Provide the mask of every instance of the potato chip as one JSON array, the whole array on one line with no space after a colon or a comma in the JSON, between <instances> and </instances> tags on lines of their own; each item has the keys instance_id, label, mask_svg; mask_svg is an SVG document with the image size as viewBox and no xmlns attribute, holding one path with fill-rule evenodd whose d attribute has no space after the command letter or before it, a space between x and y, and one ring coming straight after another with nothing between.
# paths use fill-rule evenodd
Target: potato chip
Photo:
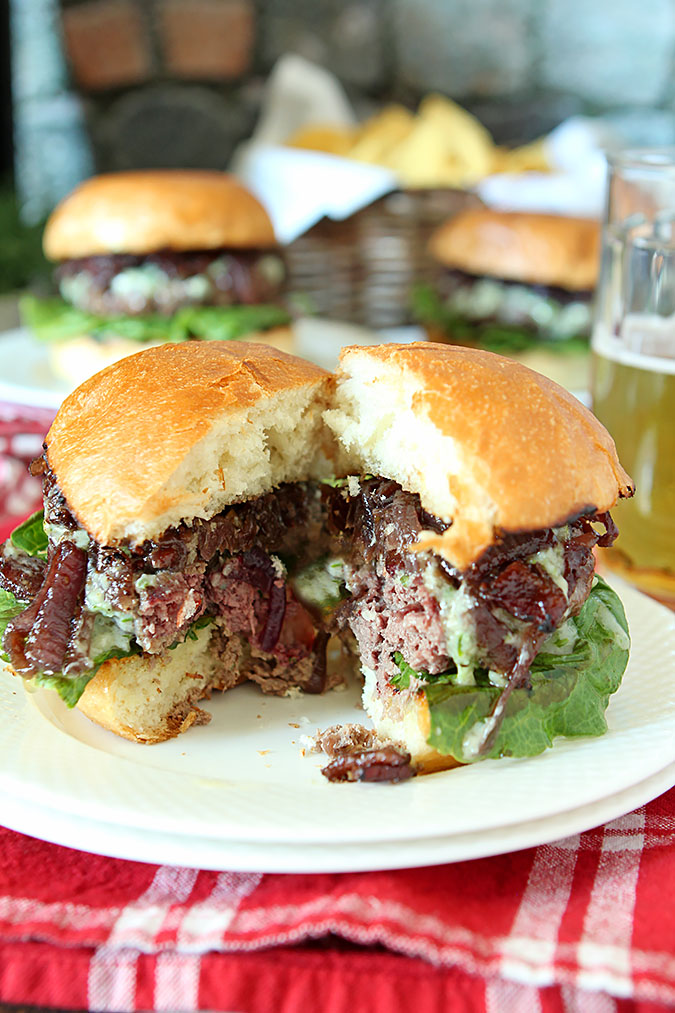
<instances>
[{"instance_id":1,"label":"potato chip","mask_svg":"<svg viewBox=\"0 0 675 1013\"><path fill-rule=\"evenodd\" d=\"M492 171L497 172L511 172L515 173L532 171L543 172L552 172L552 167L546 155L546 138L540 138L523 146L511 150L505 149L499 149L499 153Z\"/></svg>"},{"instance_id":2,"label":"potato chip","mask_svg":"<svg viewBox=\"0 0 675 1013\"><path fill-rule=\"evenodd\" d=\"M414 114L401 105L389 105L380 112L363 123L358 132L355 142L348 153L348 157L374 164L385 164L390 151L407 136L413 127L415 120Z\"/></svg>"},{"instance_id":3,"label":"potato chip","mask_svg":"<svg viewBox=\"0 0 675 1013\"><path fill-rule=\"evenodd\" d=\"M286 146L313 150L336 155L346 156L353 144L356 132L355 128L320 125L311 125L299 129L285 142Z\"/></svg>"},{"instance_id":4,"label":"potato chip","mask_svg":"<svg viewBox=\"0 0 675 1013\"><path fill-rule=\"evenodd\" d=\"M322 151L389 168L399 175L402 185L412 187L471 187L486 176L496 172L550 171L551 167L546 157L546 142L543 138L512 150L495 145L489 132L478 119L453 101L439 94L432 93L423 99L416 114L397 104L388 105L357 128L346 128L323 125L310 126L297 131L286 143L292 146Z\"/></svg>"}]
</instances>

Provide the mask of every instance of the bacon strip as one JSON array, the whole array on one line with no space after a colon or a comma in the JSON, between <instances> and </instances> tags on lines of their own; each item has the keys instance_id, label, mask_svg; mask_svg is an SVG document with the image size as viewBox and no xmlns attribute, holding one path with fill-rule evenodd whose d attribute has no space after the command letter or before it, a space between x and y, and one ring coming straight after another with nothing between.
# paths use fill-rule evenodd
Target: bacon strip
<instances>
[{"instance_id":1,"label":"bacon strip","mask_svg":"<svg viewBox=\"0 0 675 1013\"><path fill-rule=\"evenodd\" d=\"M28 608L9 623L5 632L4 645L14 669L20 674L30 678L40 673L53 674L61 671L73 629L75 614L81 603L86 575L87 553L70 542L64 540L56 547L51 556L44 581L37 596Z\"/></svg>"}]
</instances>

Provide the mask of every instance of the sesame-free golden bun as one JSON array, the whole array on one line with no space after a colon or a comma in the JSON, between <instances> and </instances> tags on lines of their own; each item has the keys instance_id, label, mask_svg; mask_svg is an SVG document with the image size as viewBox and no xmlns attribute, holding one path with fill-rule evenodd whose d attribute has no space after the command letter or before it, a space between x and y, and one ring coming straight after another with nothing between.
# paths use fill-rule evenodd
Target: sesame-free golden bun
<instances>
[{"instance_id":1,"label":"sesame-free golden bun","mask_svg":"<svg viewBox=\"0 0 675 1013\"><path fill-rule=\"evenodd\" d=\"M559 287L571 291L591 291L596 286L600 254L600 228L597 222L589 219L519 212L500 212L484 206L465 209L439 227L430 237L429 250L433 257L447 268L459 270L478 276L487 276L530 284Z\"/></svg>"},{"instance_id":2,"label":"sesame-free golden bun","mask_svg":"<svg viewBox=\"0 0 675 1013\"><path fill-rule=\"evenodd\" d=\"M46 438L46 457L72 513L93 538L101 544L140 543L187 519L212 517L228 505L261 495L283 482L303 481L313 476L324 459L325 435L322 413L326 407L331 375L316 365L261 344L210 341L157 345L115 362L86 381L64 400Z\"/></svg>"},{"instance_id":3,"label":"sesame-free golden bun","mask_svg":"<svg viewBox=\"0 0 675 1013\"><path fill-rule=\"evenodd\" d=\"M324 417L341 445L360 471L391 478L407 490L419 494L424 509L452 524L443 534L425 532L418 548L438 553L462 571L503 533L555 527L585 512L610 510L620 496L632 495L633 483L619 463L614 442L600 422L568 390L517 362L479 349L430 342L343 348L332 407Z\"/></svg>"},{"instance_id":4,"label":"sesame-free golden bun","mask_svg":"<svg viewBox=\"0 0 675 1013\"><path fill-rule=\"evenodd\" d=\"M228 248L270 248L276 244L273 226L263 206L234 176L221 172L201 170L149 170L106 174L93 177L83 182L55 208L46 225L43 240L44 254L52 261L122 253L142 255L165 249L176 251Z\"/></svg>"}]
</instances>

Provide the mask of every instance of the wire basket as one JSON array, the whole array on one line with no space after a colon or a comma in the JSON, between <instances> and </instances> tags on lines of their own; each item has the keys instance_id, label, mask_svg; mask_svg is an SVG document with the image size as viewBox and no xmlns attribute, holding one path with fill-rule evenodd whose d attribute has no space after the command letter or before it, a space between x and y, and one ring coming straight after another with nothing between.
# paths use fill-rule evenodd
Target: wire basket
<instances>
[{"instance_id":1,"label":"wire basket","mask_svg":"<svg viewBox=\"0 0 675 1013\"><path fill-rule=\"evenodd\" d=\"M415 282L432 280L439 267L427 253L428 238L436 227L465 207L480 204L480 199L464 190L446 189L394 191L341 222L325 218L287 247L285 252L288 293L300 304L318 315L375 328L395 327L411 323L410 292Z\"/></svg>"}]
</instances>

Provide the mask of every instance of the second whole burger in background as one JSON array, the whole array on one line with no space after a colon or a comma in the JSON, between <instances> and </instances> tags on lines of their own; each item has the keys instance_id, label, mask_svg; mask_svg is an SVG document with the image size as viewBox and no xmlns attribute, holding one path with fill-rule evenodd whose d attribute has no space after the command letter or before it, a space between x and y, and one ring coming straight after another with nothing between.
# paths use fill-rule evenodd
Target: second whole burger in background
<instances>
[{"instance_id":1,"label":"second whole burger in background","mask_svg":"<svg viewBox=\"0 0 675 1013\"><path fill-rule=\"evenodd\" d=\"M588 351L592 317L592 300L599 268L600 229L594 220L532 213L501 212L488 208L470 208L449 220L432 234L429 249L440 268L434 285L419 286L414 296L414 312L433 340L470 345L516 358L574 390L588 387Z\"/></svg>"},{"instance_id":2,"label":"second whole burger in background","mask_svg":"<svg viewBox=\"0 0 675 1013\"><path fill-rule=\"evenodd\" d=\"M50 343L52 363L59 373L76 383L112 362L145 346L166 341L254 338L288 350L292 344L289 317L280 300L285 271L269 216L259 201L231 175L210 171L159 170L107 174L88 179L60 203L46 224L43 244L47 258L57 263L54 276L61 298L22 300L22 317L37 337Z\"/></svg>"}]
</instances>

